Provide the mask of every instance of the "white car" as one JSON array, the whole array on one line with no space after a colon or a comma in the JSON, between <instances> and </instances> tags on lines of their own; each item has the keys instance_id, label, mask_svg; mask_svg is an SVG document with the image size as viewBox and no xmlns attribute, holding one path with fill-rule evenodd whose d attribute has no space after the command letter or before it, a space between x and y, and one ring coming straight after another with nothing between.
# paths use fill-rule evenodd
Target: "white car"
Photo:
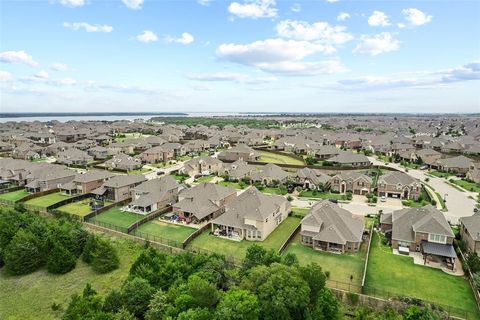
<instances>
[{"instance_id":1,"label":"white car","mask_svg":"<svg viewBox=\"0 0 480 320\"><path fill-rule=\"evenodd\" d=\"M382 202L386 202L386 197L385 196L381 196L380 201Z\"/></svg>"}]
</instances>

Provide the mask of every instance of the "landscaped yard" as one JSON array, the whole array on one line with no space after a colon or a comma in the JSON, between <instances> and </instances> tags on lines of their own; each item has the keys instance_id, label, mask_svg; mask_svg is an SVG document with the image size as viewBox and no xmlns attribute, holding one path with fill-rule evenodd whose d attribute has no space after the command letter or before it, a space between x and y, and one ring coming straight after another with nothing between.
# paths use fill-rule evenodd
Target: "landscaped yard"
<instances>
[{"instance_id":1,"label":"landscaped yard","mask_svg":"<svg viewBox=\"0 0 480 320\"><path fill-rule=\"evenodd\" d=\"M436 171L429 171L428 174L429 174L436 177L443 178L447 178L451 176L454 176L454 174L452 173Z\"/></svg>"},{"instance_id":2,"label":"landscaped yard","mask_svg":"<svg viewBox=\"0 0 480 320\"><path fill-rule=\"evenodd\" d=\"M480 184L475 183L471 181L455 179L455 180L450 181L457 185L469 191L475 192L479 192L480 194Z\"/></svg>"},{"instance_id":3,"label":"landscaped yard","mask_svg":"<svg viewBox=\"0 0 480 320\"><path fill-rule=\"evenodd\" d=\"M350 254L340 254L318 251L300 244L301 236L297 235L289 245L286 253L292 253L296 255L301 265L305 265L311 262L315 262L321 266L324 271L328 271L330 275L329 279L332 280L331 284L335 286L334 280L343 283L350 283L356 286L360 286L363 273L367 244L364 243L358 253ZM344 285L338 283L338 287L343 289Z\"/></svg>"},{"instance_id":4,"label":"landscaped yard","mask_svg":"<svg viewBox=\"0 0 480 320\"><path fill-rule=\"evenodd\" d=\"M63 200L71 198L72 197L63 193L57 192L29 200L25 202L25 204L33 206L45 208Z\"/></svg>"},{"instance_id":5,"label":"landscaped yard","mask_svg":"<svg viewBox=\"0 0 480 320\"><path fill-rule=\"evenodd\" d=\"M86 215L92 211L90 204L91 200L90 198L75 202L59 207L57 210L70 214L80 216L82 217ZM104 205L107 206L111 204L112 203L106 202L105 201Z\"/></svg>"},{"instance_id":6,"label":"landscaped yard","mask_svg":"<svg viewBox=\"0 0 480 320\"><path fill-rule=\"evenodd\" d=\"M288 217L270 234L266 240L262 242L258 242L243 240L241 242L220 238L209 234L209 231L204 232L199 236L193 240L189 246L198 248L209 251L223 254L226 256L233 256L238 262L244 259L248 247L253 244L258 244L268 249L278 250L300 223L301 219L293 217Z\"/></svg>"},{"instance_id":7,"label":"landscaped yard","mask_svg":"<svg viewBox=\"0 0 480 320\"><path fill-rule=\"evenodd\" d=\"M49 273L44 269L35 272L31 274L17 277L7 275L5 271L0 272L0 319L11 320L49 320L60 319L68 305L72 294L81 294L86 284L90 283L95 290L101 294L106 294L113 289L118 289L127 277L132 263L137 258L141 251L140 246L130 241L113 239L112 243L117 251L120 259L120 268L114 271L106 274L95 273L90 266L78 259L75 269L64 275L56 275ZM54 302L60 304L61 310L53 311L51 307Z\"/></svg>"},{"instance_id":8,"label":"landscaped yard","mask_svg":"<svg viewBox=\"0 0 480 320\"><path fill-rule=\"evenodd\" d=\"M302 197L312 198L325 199L348 200L347 199L345 194L332 193L326 192L318 192L312 191L308 190L310 191L302 191L299 196Z\"/></svg>"},{"instance_id":9,"label":"landscaped yard","mask_svg":"<svg viewBox=\"0 0 480 320\"><path fill-rule=\"evenodd\" d=\"M224 181L220 181L218 184L225 187L230 187L236 189L243 189L248 185L244 184L241 184L238 182Z\"/></svg>"},{"instance_id":10,"label":"landscaped yard","mask_svg":"<svg viewBox=\"0 0 480 320\"><path fill-rule=\"evenodd\" d=\"M301 160L297 159L287 154L280 154L262 150L261 152L260 150L260 157L259 161L268 163L283 164L302 165L306 164Z\"/></svg>"},{"instance_id":11,"label":"landscaped yard","mask_svg":"<svg viewBox=\"0 0 480 320\"><path fill-rule=\"evenodd\" d=\"M124 212L119 209L121 208L113 208L92 218L93 221L97 221L106 224L106 228L110 225L124 229L125 229L132 224L142 219L144 216L128 212Z\"/></svg>"},{"instance_id":12,"label":"landscaped yard","mask_svg":"<svg viewBox=\"0 0 480 320\"><path fill-rule=\"evenodd\" d=\"M467 281L462 277L448 275L441 270L419 265L415 265L412 258L404 256L394 255L390 247L382 244L380 236L375 233L371 245L365 289L368 294L373 294L385 296L387 294L381 292L382 290L390 292L390 295L404 295L430 301L434 303L452 306L473 312L477 312L476 304L470 287Z\"/></svg>"},{"instance_id":13,"label":"landscaped yard","mask_svg":"<svg viewBox=\"0 0 480 320\"><path fill-rule=\"evenodd\" d=\"M297 215L298 216L302 216L302 217L306 215L309 212L310 208L303 208L293 207L291 210L293 214Z\"/></svg>"},{"instance_id":14,"label":"landscaped yard","mask_svg":"<svg viewBox=\"0 0 480 320\"><path fill-rule=\"evenodd\" d=\"M211 176L203 176L195 180L194 182L198 184L202 183L206 183L212 181L214 177L215 176L209 175Z\"/></svg>"},{"instance_id":15,"label":"landscaped yard","mask_svg":"<svg viewBox=\"0 0 480 320\"><path fill-rule=\"evenodd\" d=\"M0 198L1 200L12 201L14 202L21 199L26 196L31 194L23 189L20 190L2 194L0 194Z\"/></svg>"},{"instance_id":16,"label":"landscaped yard","mask_svg":"<svg viewBox=\"0 0 480 320\"><path fill-rule=\"evenodd\" d=\"M174 241L180 243L187 239L196 229L190 227L174 224L163 222L155 219L140 226L135 232L137 236L145 237L146 234L165 239Z\"/></svg>"},{"instance_id":17,"label":"landscaped yard","mask_svg":"<svg viewBox=\"0 0 480 320\"><path fill-rule=\"evenodd\" d=\"M287 190L286 188L272 187L263 187L258 190L264 193L272 194L277 195L285 195L287 194Z\"/></svg>"}]
</instances>

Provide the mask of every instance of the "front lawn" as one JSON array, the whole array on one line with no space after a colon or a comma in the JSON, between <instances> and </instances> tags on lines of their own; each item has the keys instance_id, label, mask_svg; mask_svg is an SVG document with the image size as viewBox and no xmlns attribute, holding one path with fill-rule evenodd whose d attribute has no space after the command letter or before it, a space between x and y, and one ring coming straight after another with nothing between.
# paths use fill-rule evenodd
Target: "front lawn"
<instances>
[{"instance_id":1,"label":"front lawn","mask_svg":"<svg viewBox=\"0 0 480 320\"><path fill-rule=\"evenodd\" d=\"M371 246L366 281L365 290L367 294L373 294L383 296L401 295L414 297L440 304L452 306L473 312L477 312L476 304L470 287L468 283L463 277L453 276L447 274L441 270L419 265L415 265L412 258L404 256L394 255L391 248L389 246L382 244L380 236L376 233L374 233Z\"/></svg>"},{"instance_id":2,"label":"front lawn","mask_svg":"<svg viewBox=\"0 0 480 320\"><path fill-rule=\"evenodd\" d=\"M277 195L285 195L288 193L286 188L272 187L262 187L258 190L264 193L272 194Z\"/></svg>"},{"instance_id":3,"label":"front lawn","mask_svg":"<svg viewBox=\"0 0 480 320\"><path fill-rule=\"evenodd\" d=\"M117 227L125 231L124 229L136 222L142 219L145 216L137 214L128 212L124 212L119 209L121 208L114 208L98 215L91 219L95 222L98 222L106 227L113 227L113 228Z\"/></svg>"},{"instance_id":4,"label":"front lawn","mask_svg":"<svg viewBox=\"0 0 480 320\"><path fill-rule=\"evenodd\" d=\"M203 176L195 180L194 183L200 184L201 183L207 183L212 181L214 177L215 176L210 175L208 176Z\"/></svg>"},{"instance_id":5,"label":"front lawn","mask_svg":"<svg viewBox=\"0 0 480 320\"><path fill-rule=\"evenodd\" d=\"M429 174L436 177L443 178L447 178L451 176L455 176L454 175L453 173L445 172L435 171L431 171L427 173Z\"/></svg>"},{"instance_id":6,"label":"front lawn","mask_svg":"<svg viewBox=\"0 0 480 320\"><path fill-rule=\"evenodd\" d=\"M3 200L10 201L14 202L19 200L30 194L30 193L26 191L23 189L15 191L1 194L0 195L0 199Z\"/></svg>"},{"instance_id":7,"label":"front lawn","mask_svg":"<svg viewBox=\"0 0 480 320\"><path fill-rule=\"evenodd\" d=\"M140 237L145 238L149 238L149 236L158 237L163 239L170 240L177 242L174 246L179 247L184 240L188 238L191 234L197 230L197 229L186 226L168 223L160 221L156 219L142 225L137 229L135 230L134 234ZM157 239L156 241L161 242L161 239ZM151 239L155 242L155 237Z\"/></svg>"},{"instance_id":8,"label":"front lawn","mask_svg":"<svg viewBox=\"0 0 480 320\"><path fill-rule=\"evenodd\" d=\"M287 217L268 237L265 241L261 242L242 240L241 242L220 238L210 234L210 231L206 231L192 241L188 246L192 248L197 248L209 251L223 254L228 257L234 257L236 261L241 262L244 258L247 250L249 246L255 243L269 249L279 250L282 245L290 235L298 226L301 220L299 218L291 217Z\"/></svg>"},{"instance_id":9,"label":"front lawn","mask_svg":"<svg viewBox=\"0 0 480 320\"><path fill-rule=\"evenodd\" d=\"M463 180L453 180L449 181L469 191L474 192L480 193L480 184L475 183L471 181Z\"/></svg>"},{"instance_id":10,"label":"front lawn","mask_svg":"<svg viewBox=\"0 0 480 320\"><path fill-rule=\"evenodd\" d=\"M295 158L288 154L280 154L262 150L261 152L260 150L260 157L259 161L262 162L278 164L285 164L300 165L304 165L305 163L301 160Z\"/></svg>"},{"instance_id":11,"label":"front lawn","mask_svg":"<svg viewBox=\"0 0 480 320\"><path fill-rule=\"evenodd\" d=\"M325 199L348 200L347 199L345 194L332 193L326 192L319 192L308 190L309 191L304 191L300 192L300 197L312 198Z\"/></svg>"},{"instance_id":12,"label":"front lawn","mask_svg":"<svg viewBox=\"0 0 480 320\"><path fill-rule=\"evenodd\" d=\"M60 319L68 304L73 293L81 294L86 284L90 283L95 290L101 294L106 294L113 289L118 289L127 277L131 266L141 252L141 247L133 242L111 238L120 260L120 265L118 269L106 274L98 274L88 265L78 258L76 268L64 275L54 275L43 269L30 274L17 277L7 275L4 269L0 273L0 319L19 320L47 320ZM53 311L51 307L53 303L60 304L61 310Z\"/></svg>"},{"instance_id":13,"label":"front lawn","mask_svg":"<svg viewBox=\"0 0 480 320\"><path fill-rule=\"evenodd\" d=\"M72 197L72 196L59 192L57 192L29 200L25 202L26 205L30 205L32 206L46 208L56 203Z\"/></svg>"},{"instance_id":14,"label":"front lawn","mask_svg":"<svg viewBox=\"0 0 480 320\"><path fill-rule=\"evenodd\" d=\"M245 189L246 186L248 186L244 183L235 182L227 181L220 181L218 184L225 187L230 187L236 189Z\"/></svg>"},{"instance_id":15,"label":"front lawn","mask_svg":"<svg viewBox=\"0 0 480 320\"><path fill-rule=\"evenodd\" d=\"M357 286L361 285L365 260L367 243L363 243L359 252L350 254L341 254L318 251L310 247L304 246L301 242L301 237L299 233L289 245L286 253L292 253L296 255L301 265L305 265L311 262L315 262L321 266L324 271L328 271L330 275L329 279L332 280L329 284L335 287L337 285L335 281L340 282L337 287L343 289L345 288L343 284L350 284Z\"/></svg>"}]
</instances>

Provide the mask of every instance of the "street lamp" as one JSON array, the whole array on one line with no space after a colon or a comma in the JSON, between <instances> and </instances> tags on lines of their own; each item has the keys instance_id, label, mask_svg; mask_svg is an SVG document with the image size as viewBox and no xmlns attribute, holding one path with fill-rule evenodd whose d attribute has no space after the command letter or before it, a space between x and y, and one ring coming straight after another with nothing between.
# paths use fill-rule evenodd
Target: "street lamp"
<instances>
[{"instance_id":1,"label":"street lamp","mask_svg":"<svg viewBox=\"0 0 480 320\"><path fill-rule=\"evenodd\" d=\"M446 197L449 195L445 193L444 196L444 200L443 198L445 204L446 200L447 202Z\"/></svg>"}]
</instances>

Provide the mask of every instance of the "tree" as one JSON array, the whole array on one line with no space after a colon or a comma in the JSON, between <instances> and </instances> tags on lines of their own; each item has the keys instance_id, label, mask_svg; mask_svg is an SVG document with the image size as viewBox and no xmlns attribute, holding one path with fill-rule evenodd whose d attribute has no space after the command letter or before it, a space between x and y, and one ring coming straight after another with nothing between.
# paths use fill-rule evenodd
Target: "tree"
<instances>
[{"instance_id":1,"label":"tree","mask_svg":"<svg viewBox=\"0 0 480 320\"><path fill-rule=\"evenodd\" d=\"M148 306L148 310L145 315L145 319L148 320L160 320L164 319L165 314L166 316L168 305L168 300L167 296L164 291L160 290L158 290L153 296Z\"/></svg>"},{"instance_id":2,"label":"tree","mask_svg":"<svg viewBox=\"0 0 480 320\"><path fill-rule=\"evenodd\" d=\"M31 273L39 268L44 262L43 256L38 244L38 240L32 232L20 228L5 249L3 256L4 261L7 268L12 274L19 275Z\"/></svg>"},{"instance_id":3,"label":"tree","mask_svg":"<svg viewBox=\"0 0 480 320\"><path fill-rule=\"evenodd\" d=\"M114 312L122 308L123 304L122 298L122 294L118 291L114 289L106 296L106 297L104 301L103 308L104 312Z\"/></svg>"},{"instance_id":4,"label":"tree","mask_svg":"<svg viewBox=\"0 0 480 320\"><path fill-rule=\"evenodd\" d=\"M212 318L212 314L208 309L204 308L196 308L194 309L190 309L186 311L182 312L178 315L177 320L211 320Z\"/></svg>"},{"instance_id":5,"label":"tree","mask_svg":"<svg viewBox=\"0 0 480 320\"><path fill-rule=\"evenodd\" d=\"M412 305L407 308L406 308L403 314L403 318L406 320L435 320L440 319L440 317L432 312L430 309Z\"/></svg>"},{"instance_id":6,"label":"tree","mask_svg":"<svg viewBox=\"0 0 480 320\"><path fill-rule=\"evenodd\" d=\"M288 253L284 255L282 259L282 263L289 266L298 265L298 260L297 256L293 253Z\"/></svg>"},{"instance_id":7,"label":"tree","mask_svg":"<svg viewBox=\"0 0 480 320\"><path fill-rule=\"evenodd\" d=\"M114 270L119 267L119 259L117 254L114 248L108 241L101 239L97 243L97 247L93 255L92 266L93 270L99 273L106 273Z\"/></svg>"},{"instance_id":8,"label":"tree","mask_svg":"<svg viewBox=\"0 0 480 320\"><path fill-rule=\"evenodd\" d=\"M125 306L127 310L136 316L142 318L145 312L147 311L149 302L151 298L155 292L155 289L151 286L147 280L140 278L135 278L124 283L122 290L122 299Z\"/></svg>"},{"instance_id":9,"label":"tree","mask_svg":"<svg viewBox=\"0 0 480 320\"><path fill-rule=\"evenodd\" d=\"M309 263L308 265L299 268L300 274L309 286L310 290L310 302L313 306L317 301L319 292L325 287L327 277L326 273L323 272L321 267L316 263Z\"/></svg>"},{"instance_id":10,"label":"tree","mask_svg":"<svg viewBox=\"0 0 480 320\"><path fill-rule=\"evenodd\" d=\"M331 320L340 319L340 306L339 302L329 288L324 288L319 292L313 319L320 319Z\"/></svg>"},{"instance_id":11,"label":"tree","mask_svg":"<svg viewBox=\"0 0 480 320\"><path fill-rule=\"evenodd\" d=\"M62 318L64 320L82 320L111 319L102 309L102 300L100 296L91 288L90 284L87 284L83 291L83 293L81 296L76 294L72 296L71 300L67 309Z\"/></svg>"},{"instance_id":12,"label":"tree","mask_svg":"<svg viewBox=\"0 0 480 320\"><path fill-rule=\"evenodd\" d=\"M98 241L97 236L93 234L89 234L86 240L82 256L82 260L86 263L90 264L93 260L93 256L96 250Z\"/></svg>"},{"instance_id":13,"label":"tree","mask_svg":"<svg viewBox=\"0 0 480 320\"><path fill-rule=\"evenodd\" d=\"M120 309L120 310L116 312L113 318L115 320L136 320L136 319L127 309L123 308Z\"/></svg>"},{"instance_id":14,"label":"tree","mask_svg":"<svg viewBox=\"0 0 480 320\"><path fill-rule=\"evenodd\" d=\"M281 262L281 256L275 250L271 249L267 251L266 249L256 244L253 244L247 249L246 256L244 260L243 265L244 270L247 270L259 265L269 265L276 262L278 263Z\"/></svg>"},{"instance_id":15,"label":"tree","mask_svg":"<svg viewBox=\"0 0 480 320\"><path fill-rule=\"evenodd\" d=\"M216 314L216 319L229 320L255 320L259 319L260 309L259 303L257 297L248 291L244 290L235 289L227 292L217 307Z\"/></svg>"},{"instance_id":16,"label":"tree","mask_svg":"<svg viewBox=\"0 0 480 320\"><path fill-rule=\"evenodd\" d=\"M58 242L54 240L52 244L47 259L47 269L50 273L57 274L63 274L67 273L75 268L76 264L76 257L69 251Z\"/></svg>"},{"instance_id":17,"label":"tree","mask_svg":"<svg viewBox=\"0 0 480 320\"><path fill-rule=\"evenodd\" d=\"M219 295L218 291L214 285L196 275L191 275L188 280L188 293L192 296L194 300L196 305L201 308L213 308L217 303L219 299Z\"/></svg>"}]
</instances>

